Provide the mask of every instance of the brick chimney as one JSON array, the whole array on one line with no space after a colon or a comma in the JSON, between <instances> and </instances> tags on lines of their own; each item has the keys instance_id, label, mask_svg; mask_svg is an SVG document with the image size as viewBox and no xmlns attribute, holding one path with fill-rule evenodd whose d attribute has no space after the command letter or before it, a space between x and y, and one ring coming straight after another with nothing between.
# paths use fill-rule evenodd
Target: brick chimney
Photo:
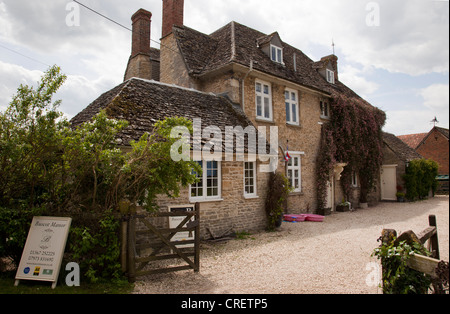
<instances>
[{"instance_id":1,"label":"brick chimney","mask_svg":"<svg viewBox=\"0 0 450 314\"><path fill-rule=\"evenodd\" d=\"M131 18L132 22L132 52L131 57L132 57L140 53L149 53L150 51L151 26L151 21L152 13L143 9L139 9Z\"/></svg>"},{"instance_id":2,"label":"brick chimney","mask_svg":"<svg viewBox=\"0 0 450 314\"><path fill-rule=\"evenodd\" d=\"M130 56L125 74L124 81L125 81L133 77L148 79L159 80L159 50L150 47L151 31L151 21L152 13L143 9L139 9L132 17L132 51Z\"/></svg>"},{"instance_id":3,"label":"brick chimney","mask_svg":"<svg viewBox=\"0 0 450 314\"><path fill-rule=\"evenodd\" d=\"M163 38L172 33L173 26L175 25L182 26L184 23L184 0L163 0L163 7L162 30L162 38Z\"/></svg>"}]
</instances>

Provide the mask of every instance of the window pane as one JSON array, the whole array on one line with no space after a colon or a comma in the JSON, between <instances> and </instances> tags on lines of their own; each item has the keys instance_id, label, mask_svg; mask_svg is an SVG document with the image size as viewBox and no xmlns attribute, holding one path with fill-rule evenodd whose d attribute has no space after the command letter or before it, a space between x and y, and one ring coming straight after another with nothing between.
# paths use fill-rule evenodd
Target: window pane
<instances>
[{"instance_id":1,"label":"window pane","mask_svg":"<svg viewBox=\"0 0 450 314\"><path fill-rule=\"evenodd\" d=\"M289 100L289 92L286 91L285 94L285 99L288 100Z\"/></svg>"},{"instance_id":2,"label":"window pane","mask_svg":"<svg viewBox=\"0 0 450 314\"><path fill-rule=\"evenodd\" d=\"M264 112L265 110L264 114L265 118L270 118L270 105L269 98L264 98Z\"/></svg>"},{"instance_id":3,"label":"window pane","mask_svg":"<svg viewBox=\"0 0 450 314\"><path fill-rule=\"evenodd\" d=\"M276 48L274 47L272 47L271 52L271 57L272 61L276 61Z\"/></svg>"},{"instance_id":4,"label":"window pane","mask_svg":"<svg viewBox=\"0 0 450 314\"><path fill-rule=\"evenodd\" d=\"M291 99L294 101L296 101L296 94L295 93L291 93Z\"/></svg>"},{"instance_id":5,"label":"window pane","mask_svg":"<svg viewBox=\"0 0 450 314\"><path fill-rule=\"evenodd\" d=\"M297 121L297 106L296 104L292 104L292 121L296 123Z\"/></svg>"},{"instance_id":6,"label":"window pane","mask_svg":"<svg viewBox=\"0 0 450 314\"><path fill-rule=\"evenodd\" d=\"M291 121L290 112L290 105L287 101L286 104L286 121L289 122Z\"/></svg>"},{"instance_id":7,"label":"window pane","mask_svg":"<svg viewBox=\"0 0 450 314\"><path fill-rule=\"evenodd\" d=\"M257 116L261 117L262 115L262 100L261 96L257 96Z\"/></svg>"},{"instance_id":8,"label":"window pane","mask_svg":"<svg viewBox=\"0 0 450 314\"><path fill-rule=\"evenodd\" d=\"M261 92L262 91L262 87L260 83L256 83L256 92Z\"/></svg>"},{"instance_id":9,"label":"window pane","mask_svg":"<svg viewBox=\"0 0 450 314\"><path fill-rule=\"evenodd\" d=\"M269 95L269 86L268 85L264 85L264 94Z\"/></svg>"},{"instance_id":10,"label":"window pane","mask_svg":"<svg viewBox=\"0 0 450 314\"><path fill-rule=\"evenodd\" d=\"M282 51L281 49L277 49L277 61L280 63L282 63Z\"/></svg>"}]
</instances>

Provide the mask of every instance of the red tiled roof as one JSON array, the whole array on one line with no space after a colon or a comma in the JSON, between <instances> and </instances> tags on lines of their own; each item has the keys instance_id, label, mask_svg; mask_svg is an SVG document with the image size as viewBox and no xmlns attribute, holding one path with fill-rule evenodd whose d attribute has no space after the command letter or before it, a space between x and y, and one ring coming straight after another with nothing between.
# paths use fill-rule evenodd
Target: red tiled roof
<instances>
[{"instance_id":1,"label":"red tiled roof","mask_svg":"<svg viewBox=\"0 0 450 314\"><path fill-rule=\"evenodd\" d=\"M424 139L428 134L429 133L421 133L419 134L412 134L400 136L397 137L404 142L409 146L415 150Z\"/></svg>"}]
</instances>

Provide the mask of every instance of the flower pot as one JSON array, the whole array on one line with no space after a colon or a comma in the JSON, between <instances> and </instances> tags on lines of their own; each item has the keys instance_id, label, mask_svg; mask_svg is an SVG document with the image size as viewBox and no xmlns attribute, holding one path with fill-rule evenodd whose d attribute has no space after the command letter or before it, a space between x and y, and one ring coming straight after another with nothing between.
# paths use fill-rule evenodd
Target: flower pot
<instances>
[{"instance_id":1,"label":"flower pot","mask_svg":"<svg viewBox=\"0 0 450 314\"><path fill-rule=\"evenodd\" d=\"M350 211L350 205L337 205L336 207L336 211L339 212L346 212Z\"/></svg>"},{"instance_id":2,"label":"flower pot","mask_svg":"<svg viewBox=\"0 0 450 314\"><path fill-rule=\"evenodd\" d=\"M284 216L283 214L279 216L275 224L276 229L277 228L280 228L282 224Z\"/></svg>"},{"instance_id":3,"label":"flower pot","mask_svg":"<svg viewBox=\"0 0 450 314\"><path fill-rule=\"evenodd\" d=\"M403 202L401 203L405 202L405 198L401 196L398 196L397 199L398 202Z\"/></svg>"},{"instance_id":4,"label":"flower pot","mask_svg":"<svg viewBox=\"0 0 450 314\"><path fill-rule=\"evenodd\" d=\"M318 209L317 211L318 215L324 216L328 216L331 215L331 208L321 208L323 209Z\"/></svg>"}]
</instances>

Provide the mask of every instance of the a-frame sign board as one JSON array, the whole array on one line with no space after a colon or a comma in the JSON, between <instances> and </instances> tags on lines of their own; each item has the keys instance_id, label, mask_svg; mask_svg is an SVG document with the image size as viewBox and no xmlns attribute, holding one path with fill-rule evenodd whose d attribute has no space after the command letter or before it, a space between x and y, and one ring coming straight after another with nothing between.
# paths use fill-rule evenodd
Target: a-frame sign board
<instances>
[{"instance_id":1,"label":"a-frame sign board","mask_svg":"<svg viewBox=\"0 0 450 314\"><path fill-rule=\"evenodd\" d=\"M17 270L16 277L15 286L18 286L20 280L30 280L52 282L53 290L56 286L69 231L72 220L71 218L45 217L34 217L30 228L19 266Z\"/></svg>"}]
</instances>

